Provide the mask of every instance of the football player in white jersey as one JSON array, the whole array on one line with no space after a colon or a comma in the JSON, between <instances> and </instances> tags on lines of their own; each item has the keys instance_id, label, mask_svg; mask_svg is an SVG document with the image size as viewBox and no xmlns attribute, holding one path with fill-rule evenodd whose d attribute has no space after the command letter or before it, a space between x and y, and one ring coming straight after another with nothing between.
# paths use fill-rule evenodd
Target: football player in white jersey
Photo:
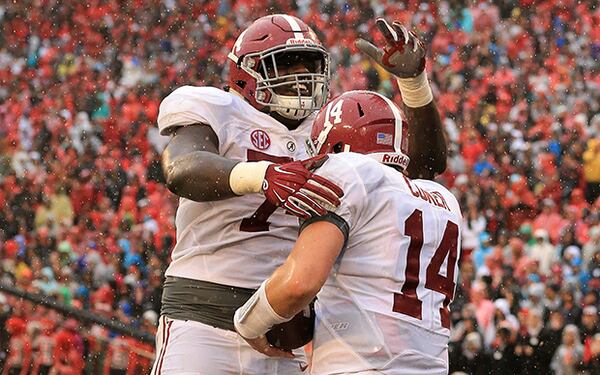
<instances>
[{"instance_id":1,"label":"football player in white jersey","mask_svg":"<svg viewBox=\"0 0 600 375\"><path fill-rule=\"evenodd\" d=\"M450 324L449 305L454 295L458 272L461 213L457 200L446 188L431 180L409 179L404 173L409 162L406 152L406 126L400 109L386 97L370 91L350 91L329 102L318 114L313 127L311 149L320 154L334 153L316 172L341 186L345 194L339 206L326 215L304 221L299 237L289 257L258 290L246 304L236 311L234 320L237 331L255 348L270 355L292 356L288 352L273 352L263 336L272 326L286 321L300 311L317 296L315 304L316 317L311 374L448 374L447 348Z\"/></svg>"},{"instance_id":2,"label":"football player in white jersey","mask_svg":"<svg viewBox=\"0 0 600 375\"><path fill-rule=\"evenodd\" d=\"M276 374L299 373L304 365L297 360L270 358L254 351L234 332L233 317L235 310L246 302L263 281L286 259L297 237L297 219L285 212L304 218L322 214L338 205L343 192L334 184L310 171L325 161L324 157L298 162L308 157L303 144L310 134L315 111L326 101L329 81L329 63L328 54L312 30L298 18L286 15L274 15L258 19L239 36L229 56L229 89L186 86L177 89L162 101L157 122L161 133L172 137L162 156L168 188L182 198L176 215L177 241L166 276L163 293L163 303L157 338L157 357L152 374L175 374ZM376 59L394 55L381 64L404 67L395 74L403 78L405 101L424 91L430 98L408 110L420 127L414 131L415 139L423 138L427 145L419 154L411 155L416 162L413 175L428 175L443 171L445 167L445 144L439 118L423 68L425 50L412 35L404 39L396 37L391 44L411 46L403 50L390 48L378 55L379 49L365 42L361 46Z\"/></svg>"}]
</instances>

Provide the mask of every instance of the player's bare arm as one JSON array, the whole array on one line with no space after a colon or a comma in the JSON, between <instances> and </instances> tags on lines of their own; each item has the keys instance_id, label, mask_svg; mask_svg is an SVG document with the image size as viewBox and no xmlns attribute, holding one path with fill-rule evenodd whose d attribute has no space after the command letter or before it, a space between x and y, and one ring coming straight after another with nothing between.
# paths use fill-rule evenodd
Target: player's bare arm
<instances>
[{"instance_id":1,"label":"player's bare arm","mask_svg":"<svg viewBox=\"0 0 600 375\"><path fill-rule=\"evenodd\" d=\"M396 77L402 96L404 113L407 115L409 148L408 153L411 160L407 173L410 178L420 178L431 179L446 170L446 158L447 146L440 116L433 98L425 70L425 59L426 49L424 45L416 35L397 22L393 22L391 26L383 19L377 19L377 25L386 39L386 46L380 48L363 39L358 39L356 44L359 49L370 57L379 65Z\"/></svg>"},{"instance_id":2,"label":"player's bare arm","mask_svg":"<svg viewBox=\"0 0 600 375\"><path fill-rule=\"evenodd\" d=\"M213 130L207 125L199 124L177 128L162 155L162 163L168 189L179 196L200 202L219 200L252 193L262 193L271 203L284 208L290 213L305 219L315 215L324 215L327 210L337 206L343 194L341 188L310 171L322 164L327 158L315 158L304 161L297 161L280 165L263 161L257 162L243 162L233 161L218 155L218 139Z\"/></svg>"},{"instance_id":3,"label":"player's bare arm","mask_svg":"<svg viewBox=\"0 0 600 375\"><path fill-rule=\"evenodd\" d=\"M305 227L302 231L292 251L284 264L275 271L266 285L266 294L271 305L278 314L289 319L299 312L312 301L326 280L336 259L344 244L345 236L336 224L326 221L317 221Z\"/></svg>"},{"instance_id":4,"label":"player's bare arm","mask_svg":"<svg viewBox=\"0 0 600 375\"><path fill-rule=\"evenodd\" d=\"M236 311L234 320L237 331L253 348L269 356L279 356L290 357L291 353L275 348L268 343L265 334L273 325L288 321L306 307L315 297L325 282L333 266L345 243L346 235L336 224L328 221L317 221L304 227L292 251L283 265L278 268L245 305Z\"/></svg>"},{"instance_id":5,"label":"player's bare arm","mask_svg":"<svg viewBox=\"0 0 600 375\"><path fill-rule=\"evenodd\" d=\"M199 124L177 128L162 155L162 164L167 186L171 192L181 197L201 202L219 200L236 196L229 183L229 178L231 171L237 162L218 155L218 140L216 134L208 125Z\"/></svg>"},{"instance_id":6,"label":"player's bare arm","mask_svg":"<svg viewBox=\"0 0 600 375\"><path fill-rule=\"evenodd\" d=\"M446 168L447 150L447 143L439 112L433 99L430 103L424 106L414 108L403 105L404 112L407 118L408 126L409 156L415 163L410 163L407 169L407 173L410 178L417 179L433 179L435 176L444 172Z\"/></svg>"}]
</instances>

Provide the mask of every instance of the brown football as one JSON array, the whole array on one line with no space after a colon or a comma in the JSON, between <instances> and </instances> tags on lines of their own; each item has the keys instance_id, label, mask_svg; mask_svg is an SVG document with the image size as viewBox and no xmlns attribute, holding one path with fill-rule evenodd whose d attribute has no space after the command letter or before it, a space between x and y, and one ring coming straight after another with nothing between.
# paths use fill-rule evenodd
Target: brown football
<instances>
[{"instance_id":1,"label":"brown football","mask_svg":"<svg viewBox=\"0 0 600 375\"><path fill-rule=\"evenodd\" d=\"M295 349L303 346L312 340L314 329L315 316L312 302L308 307L293 317L290 321L273 326L266 334L267 339L270 344L278 348L289 350Z\"/></svg>"}]
</instances>

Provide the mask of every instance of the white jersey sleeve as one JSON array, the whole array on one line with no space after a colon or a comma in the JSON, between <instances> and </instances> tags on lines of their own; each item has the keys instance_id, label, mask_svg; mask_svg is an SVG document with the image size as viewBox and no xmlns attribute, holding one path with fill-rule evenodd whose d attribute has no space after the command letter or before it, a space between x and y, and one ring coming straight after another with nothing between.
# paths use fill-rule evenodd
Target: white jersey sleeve
<instances>
[{"instance_id":1,"label":"white jersey sleeve","mask_svg":"<svg viewBox=\"0 0 600 375\"><path fill-rule=\"evenodd\" d=\"M167 135L176 127L184 126L201 123L210 126L219 138L223 126L230 120L229 116L231 112L226 109L232 105L232 98L231 94L214 87L205 87L183 86L175 90L162 101L159 108L158 121L158 125L161 135Z\"/></svg>"},{"instance_id":2,"label":"white jersey sleeve","mask_svg":"<svg viewBox=\"0 0 600 375\"><path fill-rule=\"evenodd\" d=\"M458 260L460 256L460 209L455 197L446 189L433 181L411 180L392 168L381 164L367 156L353 153L334 154L316 172L338 184L345 191L342 201L335 213L343 218L350 228L346 246L336 263L335 268L317 295L315 333L313 341L313 373L352 373L376 369L384 373L422 373L447 374L447 345L450 323L448 306L453 298L458 275ZM407 361L408 352L413 360Z\"/></svg>"},{"instance_id":3,"label":"white jersey sleeve","mask_svg":"<svg viewBox=\"0 0 600 375\"><path fill-rule=\"evenodd\" d=\"M315 172L319 175L335 183L344 191L344 195L339 206L333 212L346 222L351 231L358 229L357 224L359 220L363 215L364 205L367 199L367 190L370 185L377 184L382 176L375 173L368 176L361 176L359 172L362 163L370 161L364 157L352 158L346 153L343 158L336 155L329 155L328 160Z\"/></svg>"}]
</instances>

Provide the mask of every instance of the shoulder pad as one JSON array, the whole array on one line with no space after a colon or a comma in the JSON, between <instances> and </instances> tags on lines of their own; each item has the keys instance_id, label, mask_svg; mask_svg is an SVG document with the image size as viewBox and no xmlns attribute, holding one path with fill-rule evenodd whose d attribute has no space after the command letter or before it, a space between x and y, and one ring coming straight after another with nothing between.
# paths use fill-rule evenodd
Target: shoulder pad
<instances>
[{"instance_id":1,"label":"shoulder pad","mask_svg":"<svg viewBox=\"0 0 600 375\"><path fill-rule=\"evenodd\" d=\"M213 87L182 86L171 93L161 102L157 121L161 134L168 134L170 128L189 125L197 123L204 123L209 125L214 128L217 134L225 113L222 108L230 106L233 100L231 94L217 88Z\"/></svg>"}]
</instances>

